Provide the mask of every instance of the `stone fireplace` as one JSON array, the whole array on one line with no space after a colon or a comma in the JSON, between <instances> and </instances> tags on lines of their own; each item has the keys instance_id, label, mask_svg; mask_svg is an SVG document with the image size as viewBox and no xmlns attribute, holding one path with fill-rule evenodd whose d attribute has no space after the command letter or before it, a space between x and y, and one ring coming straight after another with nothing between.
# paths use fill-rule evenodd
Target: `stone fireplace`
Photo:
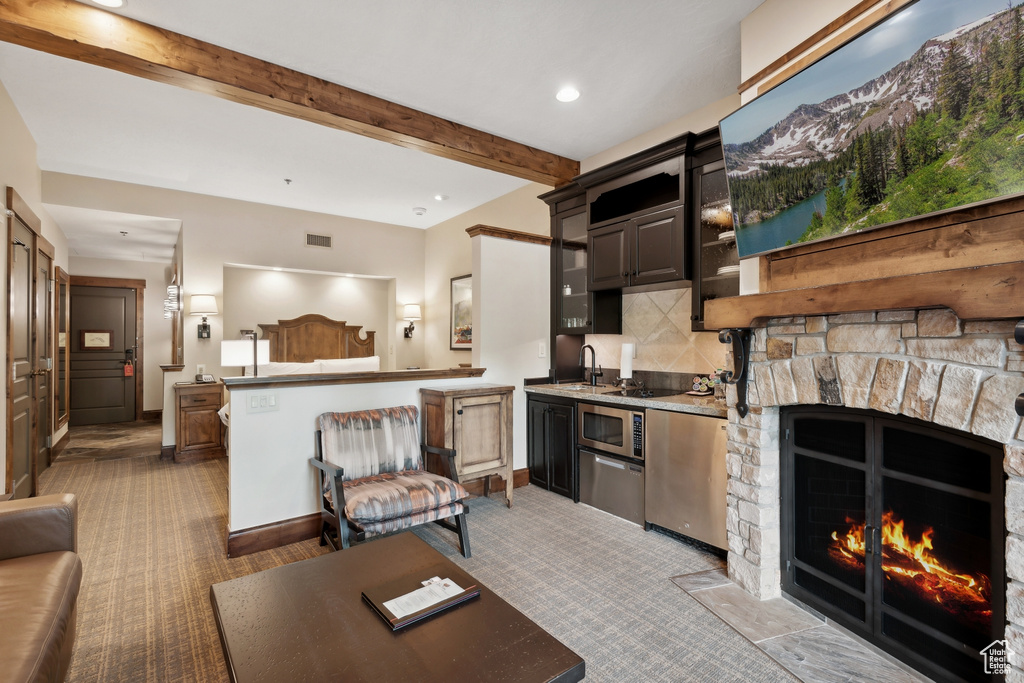
<instances>
[{"instance_id":1,"label":"stone fireplace","mask_svg":"<svg viewBox=\"0 0 1024 683\"><path fill-rule=\"evenodd\" d=\"M1014 342L1014 320L962 321L949 309L889 310L810 317L773 318L753 326L747 390L749 413L742 419L736 409L736 388L729 386L728 506L729 578L762 600L782 594L781 558L780 409L785 406L835 406L906 417L988 439L1002 446L1002 468L1005 473L1005 580L1006 638L1013 670L1006 676L1009 681L1024 681L1024 511L1024 427L1014 409L1015 398L1024 391L1024 347Z\"/></svg>"}]
</instances>

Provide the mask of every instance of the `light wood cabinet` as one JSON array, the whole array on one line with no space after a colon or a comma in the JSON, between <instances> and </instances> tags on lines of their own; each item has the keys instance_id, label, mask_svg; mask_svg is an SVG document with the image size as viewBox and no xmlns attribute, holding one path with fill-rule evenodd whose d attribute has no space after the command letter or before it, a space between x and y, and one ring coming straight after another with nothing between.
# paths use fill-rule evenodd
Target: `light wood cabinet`
<instances>
[{"instance_id":1,"label":"light wood cabinet","mask_svg":"<svg viewBox=\"0 0 1024 683\"><path fill-rule=\"evenodd\" d=\"M501 476L504 482L507 506L511 507L513 495L512 440L512 386L479 385L471 387L436 389L421 389L423 438L427 445L456 449L456 470L461 483L483 478L485 495L489 494L491 475ZM428 469L438 471L437 467L428 462Z\"/></svg>"},{"instance_id":2,"label":"light wood cabinet","mask_svg":"<svg viewBox=\"0 0 1024 683\"><path fill-rule=\"evenodd\" d=\"M221 457L225 455L223 436L223 426L217 411L223 406L223 385L219 382L207 384L175 384L175 439L174 462Z\"/></svg>"}]
</instances>

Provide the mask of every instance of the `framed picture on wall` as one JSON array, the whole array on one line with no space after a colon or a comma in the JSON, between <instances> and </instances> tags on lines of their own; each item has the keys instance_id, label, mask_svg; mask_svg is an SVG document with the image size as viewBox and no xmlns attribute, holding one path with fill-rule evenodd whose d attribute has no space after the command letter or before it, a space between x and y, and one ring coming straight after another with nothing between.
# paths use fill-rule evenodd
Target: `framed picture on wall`
<instances>
[{"instance_id":1,"label":"framed picture on wall","mask_svg":"<svg viewBox=\"0 0 1024 683\"><path fill-rule=\"evenodd\" d=\"M113 330L81 330L79 343L81 350L110 350L113 348L112 344Z\"/></svg>"},{"instance_id":2,"label":"framed picture on wall","mask_svg":"<svg viewBox=\"0 0 1024 683\"><path fill-rule=\"evenodd\" d=\"M473 346L472 323L472 274L451 278L450 300L451 304L450 327L450 349L455 350L471 350Z\"/></svg>"}]
</instances>

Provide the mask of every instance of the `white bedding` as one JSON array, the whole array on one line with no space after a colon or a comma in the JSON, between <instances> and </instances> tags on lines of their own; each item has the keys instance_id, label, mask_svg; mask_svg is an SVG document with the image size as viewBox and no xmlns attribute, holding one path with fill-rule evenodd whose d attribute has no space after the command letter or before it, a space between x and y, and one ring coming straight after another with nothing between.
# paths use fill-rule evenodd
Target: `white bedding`
<instances>
[{"instance_id":1,"label":"white bedding","mask_svg":"<svg viewBox=\"0 0 1024 683\"><path fill-rule=\"evenodd\" d=\"M274 362L258 366L258 376L272 376L310 374L337 374L359 372L375 372L380 370L380 359L377 355L372 357L343 359L321 359L306 363L282 362ZM252 376L252 367L246 367L245 376Z\"/></svg>"}]
</instances>

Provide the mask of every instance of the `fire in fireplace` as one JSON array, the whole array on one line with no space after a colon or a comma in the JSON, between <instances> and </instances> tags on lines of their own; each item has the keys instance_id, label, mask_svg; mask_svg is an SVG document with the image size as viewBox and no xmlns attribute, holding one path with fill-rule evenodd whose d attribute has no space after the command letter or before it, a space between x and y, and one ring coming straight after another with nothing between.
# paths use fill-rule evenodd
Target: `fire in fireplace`
<instances>
[{"instance_id":1,"label":"fire in fireplace","mask_svg":"<svg viewBox=\"0 0 1024 683\"><path fill-rule=\"evenodd\" d=\"M890 509L882 514L882 549L881 566L884 584L891 590L924 602L935 602L949 615L963 620L982 633L988 633L991 627L991 582L988 576L979 572L972 574L962 573L935 555L934 529L928 526L922 533L919 540L913 540L905 530L905 521L897 519ZM864 572L866 555L865 524L852 524L842 536L834 531L829 552L834 561Z\"/></svg>"},{"instance_id":2,"label":"fire in fireplace","mask_svg":"<svg viewBox=\"0 0 1024 683\"><path fill-rule=\"evenodd\" d=\"M984 674L981 650L1004 635L1005 625L1005 535L1002 448L988 440L911 419L867 411L821 406L784 408L782 415L782 589L934 678L948 681L993 680Z\"/></svg>"}]
</instances>

